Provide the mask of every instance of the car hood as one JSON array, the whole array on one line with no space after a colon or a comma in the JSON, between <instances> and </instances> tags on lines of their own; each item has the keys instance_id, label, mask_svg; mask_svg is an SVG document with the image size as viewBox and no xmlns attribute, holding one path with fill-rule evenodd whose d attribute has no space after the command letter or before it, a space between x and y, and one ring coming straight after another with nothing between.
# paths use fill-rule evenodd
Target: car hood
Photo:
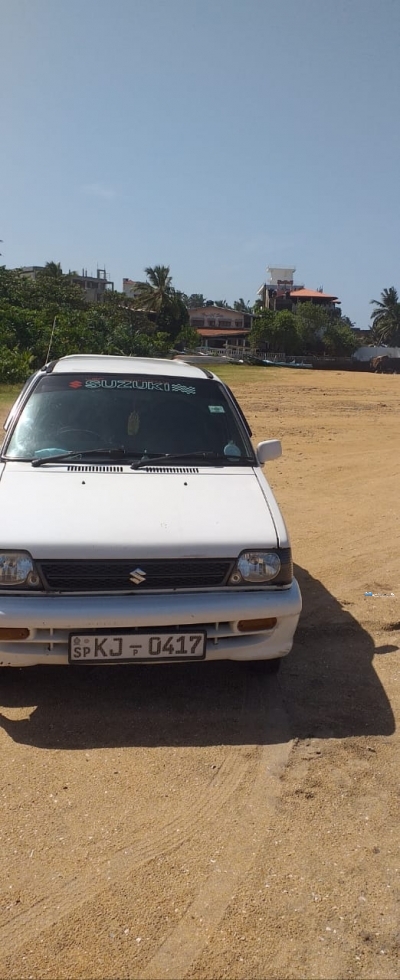
<instances>
[{"instance_id":1,"label":"car hood","mask_svg":"<svg viewBox=\"0 0 400 980\"><path fill-rule=\"evenodd\" d=\"M31 464L14 462L5 465L0 480L0 549L27 549L35 559L68 558L235 557L244 548L276 547L279 527L280 515L269 486L255 469L240 467L185 469L169 472L132 471L129 467L104 467L104 472L97 472L94 466L68 468L62 465L32 469Z\"/></svg>"}]
</instances>

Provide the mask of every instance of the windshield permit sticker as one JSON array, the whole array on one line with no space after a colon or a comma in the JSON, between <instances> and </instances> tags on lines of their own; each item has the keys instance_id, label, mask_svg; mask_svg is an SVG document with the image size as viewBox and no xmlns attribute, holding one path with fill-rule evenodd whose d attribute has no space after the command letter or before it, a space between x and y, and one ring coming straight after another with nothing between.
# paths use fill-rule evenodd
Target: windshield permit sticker
<instances>
[{"instance_id":1,"label":"windshield permit sticker","mask_svg":"<svg viewBox=\"0 0 400 980\"><path fill-rule=\"evenodd\" d=\"M223 406L221 405L209 405L208 408L210 413L224 413L225 415L225 410Z\"/></svg>"},{"instance_id":2,"label":"windshield permit sticker","mask_svg":"<svg viewBox=\"0 0 400 980\"><path fill-rule=\"evenodd\" d=\"M188 386L181 384L172 384L171 389L172 387L172 391L179 392L190 395L195 395L196 393L196 388L193 386Z\"/></svg>"}]
</instances>

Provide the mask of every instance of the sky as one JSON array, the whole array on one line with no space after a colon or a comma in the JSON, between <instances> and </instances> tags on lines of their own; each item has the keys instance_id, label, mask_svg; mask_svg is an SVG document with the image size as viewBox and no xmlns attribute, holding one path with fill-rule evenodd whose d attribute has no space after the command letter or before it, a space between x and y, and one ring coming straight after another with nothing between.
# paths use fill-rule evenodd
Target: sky
<instances>
[{"instance_id":1,"label":"sky","mask_svg":"<svg viewBox=\"0 0 400 980\"><path fill-rule=\"evenodd\" d=\"M122 289L122 278L143 279L145 266L169 264L175 288L230 302L240 297L253 303L268 266L296 266L295 280L339 296L343 312L361 329L369 325L370 301L392 284L400 290L400 0L112 0L0 0L0 261L10 268L59 260L64 270L86 268L89 274L105 266L117 289Z\"/></svg>"}]
</instances>

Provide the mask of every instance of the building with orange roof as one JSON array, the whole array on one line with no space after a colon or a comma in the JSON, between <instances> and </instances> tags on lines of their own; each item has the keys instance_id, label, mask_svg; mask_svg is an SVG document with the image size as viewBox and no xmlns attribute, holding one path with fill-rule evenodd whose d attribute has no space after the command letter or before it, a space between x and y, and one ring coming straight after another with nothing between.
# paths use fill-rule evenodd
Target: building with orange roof
<instances>
[{"instance_id":1,"label":"building with orange roof","mask_svg":"<svg viewBox=\"0 0 400 980\"><path fill-rule=\"evenodd\" d=\"M253 315L244 311L239 311L226 307L220 307L210 303L204 307L190 308L189 313L190 324L199 334L200 342L203 347L216 347L220 348L224 346L245 347L252 324Z\"/></svg>"},{"instance_id":2,"label":"building with orange roof","mask_svg":"<svg viewBox=\"0 0 400 980\"><path fill-rule=\"evenodd\" d=\"M299 303L307 302L324 308L340 316L339 300L336 295L324 292L321 288L316 290L307 288L294 282L295 267L285 268L267 267L269 278L258 290L258 296L264 309L295 311Z\"/></svg>"}]
</instances>

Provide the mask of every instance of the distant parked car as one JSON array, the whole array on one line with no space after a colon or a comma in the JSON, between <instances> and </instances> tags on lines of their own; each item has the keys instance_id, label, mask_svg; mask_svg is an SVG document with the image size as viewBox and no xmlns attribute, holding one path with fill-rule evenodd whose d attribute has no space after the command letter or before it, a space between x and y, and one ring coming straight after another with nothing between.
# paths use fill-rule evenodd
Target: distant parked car
<instances>
[{"instance_id":1,"label":"distant parked car","mask_svg":"<svg viewBox=\"0 0 400 980\"><path fill-rule=\"evenodd\" d=\"M175 361L87 355L65 357L44 366L27 383L8 416L0 464L0 666L25 666L39 664L104 664L231 660L275 662L290 651L301 608L300 590L293 575L291 545L280 510L260 467L281 454L280 442L271 439L252 448L250 428L230 389L206 368Z\"/></svg>"}]
</instances>

